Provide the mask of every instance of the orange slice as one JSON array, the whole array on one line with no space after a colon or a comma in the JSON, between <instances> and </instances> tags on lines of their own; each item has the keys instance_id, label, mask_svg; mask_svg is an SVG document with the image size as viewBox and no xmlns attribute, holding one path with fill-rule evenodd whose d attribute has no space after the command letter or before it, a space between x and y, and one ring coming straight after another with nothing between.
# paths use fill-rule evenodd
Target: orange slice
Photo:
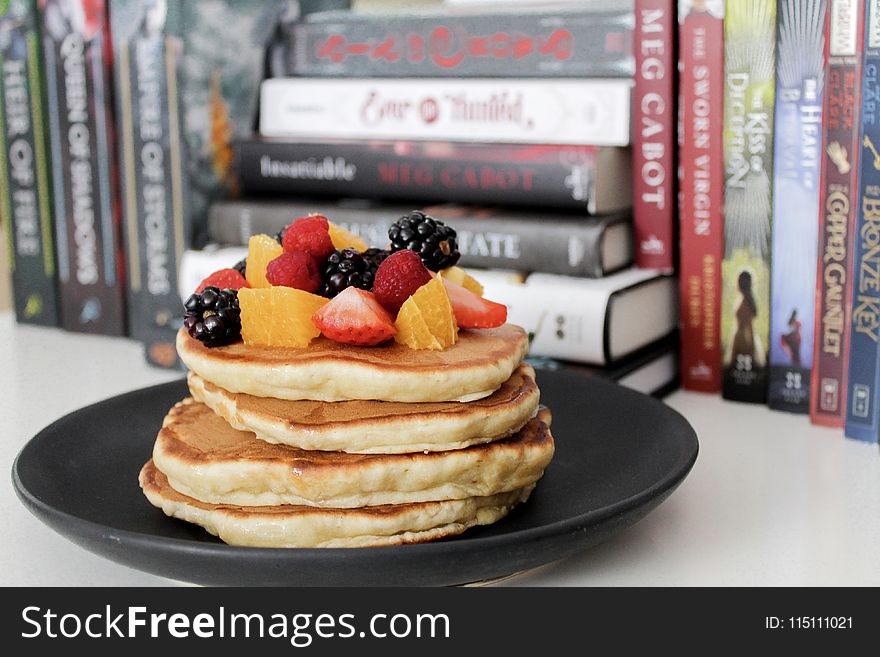
<instances>
[{"instance_id":1,"label":"orange slice","mask_svg":"<svg viewBox=\"0 0 880 657\"><path fill-rule=\"evenodd\" d=\"M253 235L249 240L246 273L246 279L252 288L266 288L271 286L266 277L266 268L269 263L282 254L283 248L273 237L263 234Z\"/></svg>"},{"instance_id":2,"label":"orange slice","mask_svg":"<svg viewBox=\"0 0 880 657\"><path fill-rule=\"evenodd\" d=\"M440 272L444 278L463 287L468 290L482 297L484 293L484 288L475 278L471 276L463 269L457 266L453 266L443 270Z\"/></svg>"},{"instance_id":3,"label":"orange slice","mask_svg":"<svg viewBox=\"0 0 880 657\"><path fill-rule=\"evenodd\" d=\"M242 337L245 343L252 344L274 346L307 347L313 339L320 335L320 331L312 321L312 315L329 301L326 298L293 288L277 286L266 288L242 288L238 297L241 311Z\"/></svg>"},{"instance_id":4,"label":"orange slice","mask_svg":"<svg viewBox=\"0 0 880 657\"><path fill-rule=\"evenodd\" d=\"M335 224L329 221L328 231L334 247L339 250L347 248L352 248L360 252L366 251L369 247L367 243L359 237Z\"/></svg>"},{"instance_id":5,"label":"orange slice","mask_svg":"<svg viewBox=\"0 0 880 657\"><path fill-rule=\"evenodd\" d=\"M458 328L455 321L455 316L441 277L436 277L421 287L403 303L398 314L395 324L397 330L395 340L414 349L442 350L454 344L457 339Z\"/></svg>"}]
</instances>

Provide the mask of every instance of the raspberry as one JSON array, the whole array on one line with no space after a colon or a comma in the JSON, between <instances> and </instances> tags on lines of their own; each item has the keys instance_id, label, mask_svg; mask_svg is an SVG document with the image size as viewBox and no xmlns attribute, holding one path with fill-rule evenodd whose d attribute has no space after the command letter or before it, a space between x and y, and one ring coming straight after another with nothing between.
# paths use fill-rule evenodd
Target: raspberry
<instances>
[{"instance_id":1,"label":"raspberry","mask_svg":"<svg viewBox=\"0 0 880 657\"><path fill-rule=\"evenodd\" d=\"M323 262L335 249L328 230L329 223L326 218L320 215L314 215L298 219L284 230L282 238L282 245L285 251L289 252L302 251L307 252L319 262Z\"/></svg>"},{"instance_id":2,"label":"raspberry","mask_svg":"<svg viewBox=\"0 0 880 657\"><path fill-rule=\"evenodd\" d=\"M194 292L201 293L207 286L213 286L219 289L230 289L237 290L243 287L250 287L247 281L241 273L236 268L220 269L213 273L202 281Z\"/></svg>"},{"instance_id":3,"label":"raspberry","mask_svg":"<svg viewBox=\"0 0 880 657\"><path fill-rule=\"evenodd\" d=\"M377 269L373 285L373 292L380 304L390 311L397 312L406 300L422 286L431 281L432 277L430 273L423 263L418 253L408 250L402 250L394 253L387 257Z\"/></svg>"},{"instance_id":4,"label":"raspberry","mask_svg":"<svg viewBox=\"0 0 880 657\"><path fill-rule=\"evenodd\" d=\"M266 277L270 285L291 287L312 293L316 292L321 284L321 277L319 268L313 257L305 252L298 251L294 252L285 252L267 264Z\"/></svg>"}]
</instances>

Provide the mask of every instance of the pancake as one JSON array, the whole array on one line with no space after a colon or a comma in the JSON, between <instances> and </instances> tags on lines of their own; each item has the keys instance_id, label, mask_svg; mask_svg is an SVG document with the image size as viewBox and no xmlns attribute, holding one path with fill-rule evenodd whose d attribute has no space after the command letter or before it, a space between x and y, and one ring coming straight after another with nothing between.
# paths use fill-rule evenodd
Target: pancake
<instances>
[{"instance_id":1,"label":"pancake","mask_svg":"<svg viewBox=\"0 0 880 657\"><path fill-rule=\"evenodd\" d=\"M504 516L518 503L527 499L534 486L486 497L474 497L461 500L428 502L370 507L358 509L322 509L293 505L253 507L205 503L176 492L151 460L141 470L139 480L143 491L149 501L167 515L201 526L230 545L257 547L352 547L385 546L424 542L458 534L473 526L491 524Z\"/></svg>"},{"instance_id":2,"label":"pancake","mask_svg":"<svg viewBox=\"0 0 880 657\"><path fill-rule=\"evenodd\" d=\"M170 410L154 444L153 461L176 491L205 503L252 506L299 505L326 508L348 508L489 496L530 486L539 479L554 453L554 442L547 426L540 418L531 419L518 433L503 440L455 451L389 455L379 454L366 455L321 451L308 451L258 440L253 433L236 430L202 404L188 397Z\"/></svg>"},{"instance_id":3,"label":"pancake","mask_svg":"<svg viewBox=\"0 0 880 657\"><path fill-rule=\"evenodd\" d=\"M541 396L534 380L534 369L523 364L490 396L465 404L457 402L411 403L364 400L336 402L279 400L226 391L193 373L189 373L188 382L191 396L206 405L237 429L253 432L261 440L312 450L329 450L356 453L400 453L453 450L505 437L519 430L535 413Z\"/></svg>"},{"instance_id":4,"label":"pancake","mask_svg":"<svg viewBox=\"0 0 880 657\"><path fill-rule=\"evenodd\" d=\"M469 401L489 396L507 380L522 361L528 348L528 339L524 330L516 325L506 324L496 329L462 330L455 345L440 351L417 350L392 342L379 346L363 347L341 344L319 336L308 348L270 347L238 343L210 349L180 329L177 338L177 351L187 367L206 380L229 392L287 400L315 400L319 401L374 400L405 402Z\"/></svg>"}]
</instances>

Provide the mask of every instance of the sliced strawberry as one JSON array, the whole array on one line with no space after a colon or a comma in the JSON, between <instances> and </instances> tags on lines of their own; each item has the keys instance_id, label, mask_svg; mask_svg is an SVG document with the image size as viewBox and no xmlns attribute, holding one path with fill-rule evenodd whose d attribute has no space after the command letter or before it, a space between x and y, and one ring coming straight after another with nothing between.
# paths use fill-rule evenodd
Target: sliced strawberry
<instances>
[{"instance_id":1,"label":"sliced strawberry","mask_svg":"<svg viewBox=\"0 0 880 657\"><path fill-rule=\"evenodd\" d=\"M393 337L396 332L393 318L378 302L372 293L353 287L348 287L313 314L312 320L316 327L320 329L323 335L337 342L358 345L376 345Z\"/></svg>"},{"instance_id":2,"label":"sliced strawberry","mask_svg":"<svg viewBox=\"0 0 880 657\"><path fill-rule=\"evenodd\" d=\"M228 268L218 270L203 280L195 290L196 293L201 293L205 287L214 286L220 289L231 289L238 290L244 287L250 287L249 283L241 273L235 269Z\"/></svg>"},{"instance_id":3,"label":"sliced strawberry","mask_svg":"<svg viewBox=\"0 0 880 657\"><path fill-rule=\"evenodd\" d=\"M461 286L444 278L443 282L450 300L457 323L460 328L492 328L500 326L507 321L507 307L503 305L483 298Z\"/></svg>"}]
</instances>

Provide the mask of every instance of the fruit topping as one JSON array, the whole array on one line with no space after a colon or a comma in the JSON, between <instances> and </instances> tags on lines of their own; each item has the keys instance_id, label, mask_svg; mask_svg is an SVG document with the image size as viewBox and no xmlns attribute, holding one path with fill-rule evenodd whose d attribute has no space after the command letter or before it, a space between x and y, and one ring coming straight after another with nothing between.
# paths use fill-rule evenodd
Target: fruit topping
<instances>
[{"instance_id":1,"label":"fruit topping","mask_svg":"<svg viewBox=\"0 0 880 657\"><path fill-rule=\"evenodd\" d=\"M249 238L246 277L248 282L252 288L262 288L271 286L266 277L266 269L268 264L283 252L282 248L270 235L258 234Z\"/></svg>"},{"instance_id":2,"label":"fruit topping","mask_svg":"<svg viewBox=\"0 0 880 657\"><path fill-rule=\"evenodd\" d=\"M332 252L325 262L322 271L322 285L319 292L322 296L332 298L349 287L354 287L369 291L373 285L374 277L376 269L369 264L359 252L353 249L344 249Z\"/></svg>"},{"instance_id":3,"label":"fruit topping","mask_svg":"<svg viewBox=\"0 0 880 657\"><path fill-rule=\"evenodd\" d=\"M310 215L296 220L285 229L282 239L282 245L285 251L290 252L302 251L312 256L317 262L322 263L335 249L328 230L329 223L326 218L320 215Z\"/></svg>"},{"instance_id":4,"label":"fruit topping","mask_svg":"<svg viewBox=\"0 0 880 657\"><path fill-rule=\"evenodd\" d=\"M198 293L202 292L206 287L212 286L221 289L230 289L237 290L243 287L250 287L244 276L234 268L217 270L201 282L195 291Z\"/></svg>"},{"instance_id":5,"label":"fruit topping","mask_svg":"<svg viewBox=\"0 0 880 657\"><path fill-rule=\"evenodd\" d=\"M267 265L266 278L274 286L284 286L298 289L312 293L317 292L322 282L319 268L313 257L306 253L297 251L298 252L284 252Z\"/></svg>"},{"instance_id":6,"label":"fruit topping","mask_svg":"<svg viewBox=\"0 0 880 657\"><path fill-rule=\"evenodd\" d=\"M240 340L242 327L240 315L240 309L237 290L231 289L220 289L214 286L208 286L199 292L190 295L185 302L184 327L190 336L202 342L209 347L216 347Z\"/></svg>"},{"instance_id":7,"label":"fruit topping","mask_svg":"<svg viewBox=\"0 0 880 657\"><path fill-rule=\"evenodd\" d=\"M366 251L369 245L359 237L337 225L329 221L328 231L335 249L340 250L350 248L360 252Z\"/></svg>"},{"instance_id":8,"label":"fruit topping","mask_svg":"<svg viewBox=\"0 0 880 657\"><path fill-rule=\"evenodd\" d=\"M375 248L368 248L362 252L362 256L373 268L378 268L390 254L390 250Z\"/></svg>"},{"instance_id":9,"label":"fruit topping","mask_svg":"<svg viewBox=\"0 0 880 657\"><path fill-rule=\"evenodd\" d=\"M453 282L482 297L484 293L484 288L476 279L471 276L463 269L457 266L453 266L440 272L445 280Z\"/></svg>"},{"instance_id":10,"label":"fruit topping","mask_svg":"<svg viewBox=\"0 0 880 657\"><path fill-rule=\"evenodd\" d=\"M456 342L458 329L452 307L441 278L435 278L418 289L400 308L395 325L397 329L395 340L414 349L424 349L439 350L449 347Z\"/></svg>"},{"instance_id":11,"label":"fruit topping","mask_svg":"<svg viewBox=\"0 0 880 657\"><path fill-rule=\"evenodd\" d=\"M231 267L238 272L244 277L246 277L247 259L243 258Z\"/></svg>"},{"instance_id":12,"label":"fruit topping","mask_svg":"<svg viewBox=\"0 0 880 657\"><path fill-rule=\"evenodd\" d=\"M421 287L432 280L432 276L416 252L408 250L402 250L392 254L385 259L376 271L373 287L373 292L380 304L390 311L396 313L407 299L411 296Z\"/></svg>"},{"instance_id":13,"label":"fruit topping","mask_svg":"<svg viewBox=\"0 0 880 657\"><path fill-rule=\"evenodd\" d=\"M240 291L239 301L241 309L241 334L246 344L276 346L305 347L321 333L312 321L312 315L328 301L324 298L292 287L278 286L258 289L244 289Z\"/></svg>"},{"instance_id":14,"label":"fruit topping","mask_svg":"<svg viewBox=\"0 0 880 657\"><path fill-rule=\"evenodd\" d=\"M378 302L372 293L355 287L348 287L315 313L312 318L314 323L326 337L338 342L357 345L375 345L386 341L395 335L396 331L392 317Z\"/></svg>"},{"instance_id":15,"label":"fruit topping","mask_svg":"<svg viewBox=\"0 0 880 657\"><path fill-rule=\"evenodd\" d=\"M507 307L503 305L483 298L473 292L458 284L441 277L453 309L457 325L461 328L492 328L500 326L506 322L507 316Z\"/></svg>"},{"instance_id":16,"label":"fruit topping","mask_svg":"<svg viewBox=\"0 0 880 657\"><path fill-rule=\"evenodd\" d=\"M388 234L391 244L391 251L410 250L417 252L428 269L435 272L455 265L460 257L455 230L441 222L420 211L413 211L396 221L389 229Z\"/></svg>"}]
</instances>

